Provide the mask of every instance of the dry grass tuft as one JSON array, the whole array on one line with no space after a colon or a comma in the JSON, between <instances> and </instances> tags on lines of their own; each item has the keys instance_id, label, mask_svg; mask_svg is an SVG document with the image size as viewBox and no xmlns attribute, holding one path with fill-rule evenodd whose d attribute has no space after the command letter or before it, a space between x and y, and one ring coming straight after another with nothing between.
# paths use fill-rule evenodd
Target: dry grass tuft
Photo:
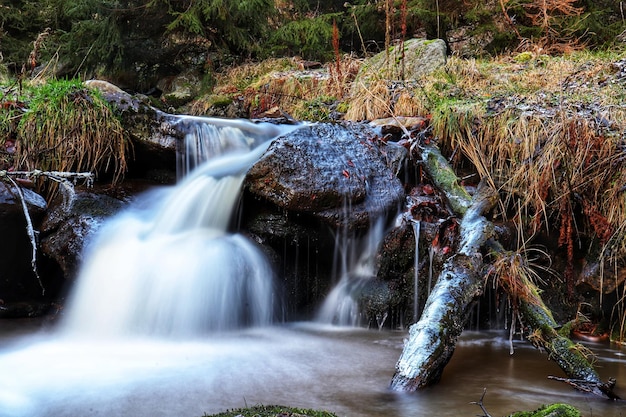
<instances>
[{"instance_id":1,"label":"dry grass tuft","mask_svg":"<svg viewBox=\"0 0 626 417\"><path fill-rule=\"evenodd\" d=\"M381 79L374 81L370 81L367 86L363 85L360 87L364 93L352 98L350 106L344 117L348 120L372 120L387 117L391 115L391 109L389 104L391 100L391 95L386 80Z\"/></svg>"},{"instance_id":2,"label":"dry grass tuft","mask_svg":"<svg viewBox=\"0 0 626 417\"><path fill-rule=\"evenodd\" d=\"M539 295L540 291L538 285L546 283L539 273L546 274L555 275L555 271L552 271L550 267L541 264L540 259L549 259L549 255L541 249L522 246L515 251L500 254L496 254L496 259L492 264L489 273L497 286L504 288L515 306L518 306L520 301L536 305L543 305Z\"/></svg>"}]
</instances>

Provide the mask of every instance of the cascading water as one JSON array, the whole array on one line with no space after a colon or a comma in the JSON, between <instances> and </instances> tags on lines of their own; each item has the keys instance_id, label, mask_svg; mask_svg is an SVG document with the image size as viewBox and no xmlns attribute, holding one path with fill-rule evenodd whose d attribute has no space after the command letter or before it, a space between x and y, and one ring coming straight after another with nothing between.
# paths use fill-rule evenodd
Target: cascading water
<instances>
[{"instance_id":1,"label":"cascading water","mask_svg":"<svg viewBox=\"0 0 626 417\"><path fill-rule=\"evenodd\" d=\"M267 325L274 316L273 305L276 298L272 281L272 271L261 252L242 235L228 233L228 227L239 197L240 189L245 173L264 151L272 137L293 127L280 128L274 125L239 121L220 126L221 121L196 119L182 119L181 124L188 124L184 159L184 171L195 169L176 187L156 191L141 199L151 204L139 204L110 221L88 252L61 327L63 332L83 335L90 334L101 336L142 335L192 336L208 331L231 329L244 325Z\"/></svg>"},{"instance_id":2,"label":"cascading water","mask_svg":"<svg viewBox=\"0 0 626 417\"><path fill-rule=\"evenodd\" d=\"M196 167L210 159L231 153L242 152L247 152L294 128L293 126L278 125L269 123L254 123L243 120L239 120L186 116L178 118L173 124L175 128L185 133L184 141L179 142L177 157L177 171L180 179Z\"/></svg>"},{"instance_id":3,"label":"cascading water","mask_svg":"<svg viewBox=\"0 0 626 417\"><path fill-rule=\"evenodd\" d=\"M375 256L384 235L384 220L380 217L372 226L362 242L351 236L345 231L340 231L336 240L337 260L339 264L339 279L326 298L317 315L317 322L337 325L354 327L363 325L363 320L361 308L358 298L371 279L375 276ZM380 318L378 326L382 328L385 318Z\"/></svg>"}]
</instances>

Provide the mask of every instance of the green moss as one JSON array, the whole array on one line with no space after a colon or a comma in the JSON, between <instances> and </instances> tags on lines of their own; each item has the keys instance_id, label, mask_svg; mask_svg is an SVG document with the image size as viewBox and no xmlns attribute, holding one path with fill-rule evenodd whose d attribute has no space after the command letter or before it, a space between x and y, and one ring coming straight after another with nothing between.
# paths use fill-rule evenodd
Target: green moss
<instances>
[{"instance_id":1,"label":"green moss","mask_svg":"<svg viewBox=\"0 0 626 417\"><path fill-rule=\"evenodd\" d=\"M515 62L524 63L528 62L533 58L533 54L530 52L526 51L518 54L514 57Z\"/></svg>"},{"instance_id":2,"label":"green moss","mask_svg":"<svg viewBox=\"0 0 626 417\"><path fill-rule=\"evenodd\" d=\"M87 171L110 175L116 183L126 170L126 158L127 144L120 121L114 113L108 102L103 99L99 91L87 88L78 78L70 80L50 80L44 84L30 85L25 87L25 105L29 110L22 115L15 130L15 139L19 146L16 160L19 164L16 168L25 170L38 169L50 171Z\"/></svg>"},{"instance_id":3,"label":"green moss","mask_svg":"<svg viewBox=\"0 0 626 417\"><path fill-rule=\"evenodd\" d=\"M247 417L275 417L279 415L281 416L304 417L336 417L336 414L325 411L322 411L307 409L294 408L282 406L267 406L260 405L249 408L243 408L231 410L224 412L210 415L206 414L202 417L234 417L238 416Z\"/></svg>"},{"instance_id":4,"label":"green moss","mask_svg":"<svg viewBox=\"0 0 626 417\"><path fill-rule=\"evenodd\" d=\"M447 198L455 213L462 216L467 210L468 204L472 199L465 189L458 182L458 178L453 170L451 170L444 157L434 148L426 148L423 152L423 156L429 168L428 170L433 176L433 180L440 189L448 190Z\"/></svg>"},{"instance_id":5,"label":"green moss","mask_svg":"<svg viewBox=\"0 0 626 417\"><path fill-rule=\"evenodd\" d=\"M528 412L517 412L510 417L581 417L580 411L573 407L569 405L560 403L555 403L557 404L545 405L534 411Z\"/></svg>"},{"instance_id":6,"label":"green moss","mask_svg":"<svg viewBox=\"0 0 626 417\"><path fill-rule=\"evenodd\" d=\"M219 107L225 107L229 105L233 102L233 98L229 96L225 95L213 95L209 97L209 101L212 106Z\"/></svg>"},{"instance_id":7,"label":"green moss","mask_svg":"<svg viewBox=\"0 0 626 417\"><path fill-rule=\"evenodd\" d=\"M332 110L331 105L337 100L333 97L327 96L321 96L312 100L304 102L299 106L297 108L294 114L295 117L301 120L316 121L329 121Z\"/></svg>"},{"instance_id":8,"label":"green moss","mask_svg":"<svg viewBox=\"0 0 626 417\"><path fill-rule=\"evenodd\" d=\"M566 323L558 330L558 334L563 337L569 337L573 328L575 324L575 320L573 320Z\"/></svg>"},{"instance_id":9,"label":"green moss","mask_svg":"<svg viewBox=\"0 0 626 417\"><path fill-rule=\"evenodd\" d=\"M342 103L338 103L337 108L336 107L337 112L343 113L347 112L349 108L349 104L346 102L340 102Z\"/></svg>"}]
</instances>

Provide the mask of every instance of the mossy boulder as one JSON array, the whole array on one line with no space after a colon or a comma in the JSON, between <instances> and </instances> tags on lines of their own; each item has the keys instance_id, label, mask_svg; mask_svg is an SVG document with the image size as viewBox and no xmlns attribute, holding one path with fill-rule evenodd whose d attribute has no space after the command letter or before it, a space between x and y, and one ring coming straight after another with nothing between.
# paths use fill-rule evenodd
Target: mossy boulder
<instances>
[{"instance_id":1,"label":"mossy boulder","mask_svg":"<svg viewBox=\"0 0 626 417\"><path fill-rule=\"evenodd\" d=\"M444 66L447 61L447 46L443 40L410 39L402 44L391 47L386 51L380 53L365 61L361 67L352 85L350 106L345 115L345 120L371 120L390 116L392 108L397 116L414 114L398 114L399 109L393 98L398 94L394 90L397 86L405 83L410 84Z\"/></svg>"},{"instance_id":2,"label":"mossy boulder","mask_svg":"<svg viewBox=\"0 0 626 417\"><path fill-rule=\"evenodd\" d=\"M391 81L396 80L410 80L417 79L424 75L428 74L445 65L447 58L447 47L444 41L440 39L431 40L421 39L411 39L406 41L402 44L390 47L388 52L384 51L367 60L361 68L357 77L355 84L359 85L359 81L366 81L383 78Z\"/></svg>"}]
</instances>

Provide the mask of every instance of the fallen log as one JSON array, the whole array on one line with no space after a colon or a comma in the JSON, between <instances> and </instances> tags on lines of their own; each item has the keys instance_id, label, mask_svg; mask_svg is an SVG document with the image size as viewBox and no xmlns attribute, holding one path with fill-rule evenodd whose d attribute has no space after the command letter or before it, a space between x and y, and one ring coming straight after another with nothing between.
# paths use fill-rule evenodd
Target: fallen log
<instances>
[{"instance_id":1,"label":"fallen log","mask_svg":"<svg viewBox=\"0 0 626 417\"><path fill-rule=\"evenodd\" d=\"M559 333L556 329L558 327L549 310L537 295L535 302L525 301L520 302L520 312L526 323L532 331L527 338L537 347L544 349L547 353L549 358L557 363L567 376L567 378L561 378L553 376L547 376L551 379L565 382L579 390L614 400L621 398L612 391L616 384L616 380L612 377L605 383L601 379L587 359L587 355L592 353L587 348L575 343L565 336Z\"/></svg>"},{"instance_id":2,"label":"fallen log","mask_svg":"<svg viewBox=\"0 0 626 417\"><path fill-rule=\"evenodd\" d=\"M482 214L490 210L497 201L497 192L486 185L480 187L464 215L460 225L462 240L458 252L447 260L435 285L429 296L419 321L410 327L409 338L397 363L396 370L391 382L391 388L398 391L413 391L438 382L445 366L451 358L455 348L456 341L461 333L474 301L481 295L484 284L482 256L479 251L483 245L493 234L493 226Z\"/></svg>"},{"instance_id":3,"label":"fallen log","mask_svg":"<svg viewBox=\"0 0 626 417\"><path fill-rule=\"evenodd\" d=\"M481 215L487 211L498 201L491 188L482 184L472 200L460 184L458 178L438 149L432 146L425 146L422 151L423 164L436 185L445 193L452 208L458 215L463 216L460 231L463 240L459 252L447 261L427 302L420 320L410 327L408 340L396 365L396 369L390 385L394 391L415 391L438 382L445 366L454 352L456 341L461 332L472 302L480 295L484 282L481 248L485 248L496 257L505 255L506 251L493 237L493 224ZM548 358L556 362L566 375L567 379L560 379L581 390L614 399L620 398L612 391L616 380L610 379L607 383L603 383L587 358L584 349L556 330L557 326L550 311L541 299L538 289L532 281L524 279L523 283L527 288L528 297L508 294L516 299L520 313L529 329L529 340L536 346L543 348L548 354Z\"/></svg>"}]
</instances>

